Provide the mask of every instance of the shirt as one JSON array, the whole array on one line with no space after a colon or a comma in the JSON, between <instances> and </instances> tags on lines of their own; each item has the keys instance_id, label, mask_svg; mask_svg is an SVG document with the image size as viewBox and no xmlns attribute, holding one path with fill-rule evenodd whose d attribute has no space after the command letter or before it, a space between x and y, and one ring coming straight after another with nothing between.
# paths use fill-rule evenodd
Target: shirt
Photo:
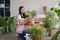
<instances>
[{"instance_id":1,"label":"shirt","mask_svg":"<svg viewBox=\"0 0 60 40\"><path fill-rule=\"evenodd\" d=\"M18 20L18 24L16 29L16 33L22 33L22 32L24 29L24 25L20 25ZM20 17L22 16L20 14L18 17L19 20L23 20L25 19Z\"/></svg>"}]
</instances>

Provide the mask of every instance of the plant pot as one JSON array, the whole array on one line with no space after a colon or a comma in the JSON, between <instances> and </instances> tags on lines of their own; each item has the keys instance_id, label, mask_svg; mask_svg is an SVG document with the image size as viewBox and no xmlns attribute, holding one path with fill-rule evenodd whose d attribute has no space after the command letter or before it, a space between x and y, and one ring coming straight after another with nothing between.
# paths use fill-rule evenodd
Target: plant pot
<instances>
[{"instance_id":1,"label":"plant pot","mask_svg":"<svg viewBox=\"0 0 60 40\"><path fill-rule=\"evenodd\" d=\"M51 31L49 31L48 34L48 36L51 36Z\"/></svg>"}]
</instances>

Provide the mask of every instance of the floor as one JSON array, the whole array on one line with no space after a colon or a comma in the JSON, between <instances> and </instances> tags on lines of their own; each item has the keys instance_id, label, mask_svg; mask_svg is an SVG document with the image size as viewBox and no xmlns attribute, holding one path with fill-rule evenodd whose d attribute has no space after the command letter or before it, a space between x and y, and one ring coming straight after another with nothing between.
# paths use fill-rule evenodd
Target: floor
<instances>
[{"instance_id":1,"label":"floor","mask_svg":"<svg viewBox=\"0 0 60 40\"><path fill-rule=\"evenodd\" d=\"M16 34L12 33L8 33L0 36L0 40L18 40L16 36Z\"/></svg>"},{"instance_id":2,"label":"floor","mask_svg":"<svg viewBox=\"0 0 60 40\"><path fill-rule=\"evenodd\" d=\"M15 33L6 33L8 34L0 35L0 40L18 40ZM51 40L51 37L45 37L47 38L43 39L44 40Z\"/></svg>"}]
</instances>

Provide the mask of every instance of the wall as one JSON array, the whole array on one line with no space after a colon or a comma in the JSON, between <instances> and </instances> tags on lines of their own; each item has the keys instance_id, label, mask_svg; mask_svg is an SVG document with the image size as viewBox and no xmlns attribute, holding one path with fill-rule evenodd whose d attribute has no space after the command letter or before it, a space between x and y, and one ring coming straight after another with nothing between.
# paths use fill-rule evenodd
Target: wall
<instances>
[{"instance_id":1,"label":"wall","mask_svg":"<svg viewBox=\"0 0 60 40\"><path fill-rule=\"evenodd\" d=\"M23 5L24 6L26 10L37 10L37 14L38 12L39 14L43 13L42 7L45 6L47 6L48 9L56 5L56 1L58 0L11 0L11 16L19 15L18 14L18 10L19 6Z\"/></svg>"}]
</instances>

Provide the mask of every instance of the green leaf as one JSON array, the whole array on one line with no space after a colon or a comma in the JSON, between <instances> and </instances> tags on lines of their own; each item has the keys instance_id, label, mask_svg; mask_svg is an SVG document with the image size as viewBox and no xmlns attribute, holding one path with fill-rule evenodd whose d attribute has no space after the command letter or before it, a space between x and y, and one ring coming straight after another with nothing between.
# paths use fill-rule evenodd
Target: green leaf
<instances>
[{"instance_id":1,"label":"green leaf","mask_svg":"<svg viewBox=\"0 0 60 40\"><path fill-rule=\"evenodd\" d=\"M29 17L34 17L36 15L36 11L34 10L33 9L30 13L30 11L26 11L26 16Z\"/></svg>"},{"instance_id":2,"label":"green leaf","mask_svg":"<svg viewBox=\"0 0 60 40\"><path fill-rule=\"evenodd\" d=\"M56 16L58 15L56 13L48 11L46 14L45 22L44 23L44 27L48 30L52 30L50 29L55 28L59 21L58 22L59 18L58 20Z\"/></svg>"},{"instance_id":3,"label":"green leaf","mask_svg":"<svg viewBox=\"0 0 60 40\"><path fill-rule=\"evenodd\" d=\"M30 31L30 34L33 40L37 40L35 39L39 37L39 39L43 37L45 33L43 29L38 27L39 26L34 26L36 27L32 27Z\"/></svg>"}]
</instances>

